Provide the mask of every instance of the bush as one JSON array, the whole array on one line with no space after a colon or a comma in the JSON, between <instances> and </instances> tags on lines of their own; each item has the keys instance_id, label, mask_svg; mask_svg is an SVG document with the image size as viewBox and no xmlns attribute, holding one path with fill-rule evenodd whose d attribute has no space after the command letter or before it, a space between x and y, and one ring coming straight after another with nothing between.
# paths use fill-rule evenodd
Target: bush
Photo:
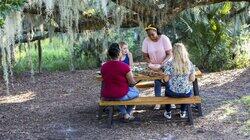
<instances>
[{"instance_id":1,"label":"bush","mask_svg":"<svg viewBox=\"0 0 250 140\"><path fill-rule=\"evenodd\" d=\"M165 28L166 33L167 32L173 43L178 42L183 42L188 48L190 55L192 61L201 69L209 71L217 71L236 68L241 68L249 66L250 57L247 51L241 46L246 42L250 43L250 38L249 25L245 24L247 20L237 20L238 19L248 17L243 14L243 16L237 15L233 18L229 15L232 8L232 3L226 3L222 4L219 4L197 8L190 10L185 11L177 18ZM237 9L237 6L233 7ZM230 20L235 18L236 20Z\"/></svg>"}]
</instances>

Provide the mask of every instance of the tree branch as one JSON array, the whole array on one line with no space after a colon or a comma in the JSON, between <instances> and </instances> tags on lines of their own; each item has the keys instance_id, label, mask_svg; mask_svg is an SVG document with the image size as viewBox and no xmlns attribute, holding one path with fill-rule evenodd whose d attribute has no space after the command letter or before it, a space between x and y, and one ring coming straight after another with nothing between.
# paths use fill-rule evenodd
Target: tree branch
<instances>
[{"instance_id":1,"label":"tree branch","mask_svg":"<svg viewBox=\"0 0 250 140\"><path fill-rule=\"evenodd\" d=\"M23 35L23 38L21 39L17 39L15 40L15 44L22 43L27 43L28 41L31 42L38 40L42 40L47 38L50 36L48 35L50 34L46 33L42 35L41 34L39 35L35 35L34 38L33 36L31 40L28 40L28 36L27 35Z\"/></svg>"},{"instance_id":2,"label":"tree branch","mask_svg":"<svg viewBox=\"0 0 250 140\"><path fill-rule=\"evenodd\" d=\"M181 12L189 8L192 8L196 6L206 5L211 4L229 1L235 2L250 1L248 0L193 0L183 0L179 2L175 0L162 0L156 1L153 3L146 0L145 1L139 0L111 0L111 1L132 11L134 11L126 14L128 14L127 18L124 19L122 23L121 28L126 28L139 26L139 20L145 25L151 23L156 24L159 26L163 26L174 18ZM80 14L82 15L79 20L79 24L78 27L80 32L84 30L97 30L101 29L106 26L107 21L111 24L115 24L115 20L114 17L110 17L107 19L103 19L99 17L94 15L90 17L85 17L87 16ZM37 11L38 9L27 8L23 10L25 14L26 13L42 14L42 15L46 14L44 8L42 8L42 13ZM55 15L59 15L59 10L55 4L55 8L53 12L54 16L54 17L58 17L58 19L56 19L56 22L59 22L59 18L61 16L57 16ZM63 27L59 27L55 29L58 31L64 32L66 31Z\"/></svg>"}]
</instances>

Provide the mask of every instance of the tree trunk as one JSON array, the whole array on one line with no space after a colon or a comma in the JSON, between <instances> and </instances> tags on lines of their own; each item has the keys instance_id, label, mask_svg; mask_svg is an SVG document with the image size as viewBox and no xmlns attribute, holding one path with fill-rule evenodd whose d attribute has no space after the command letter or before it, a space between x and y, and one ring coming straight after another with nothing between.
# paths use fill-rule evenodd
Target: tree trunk
<instances>
[{"instance_id":1,"label":"tree trunk","mask_svg":"<svg viewBox=\"0 0 250 140\"><path fill-rule=\"evenodd\" d=\"M41 69L42 57L42 53L41 40L38 40L37 44L38 42L37 46L38 44L38 69L39 73L41 73Z\"/></svg>"}]
</instances>

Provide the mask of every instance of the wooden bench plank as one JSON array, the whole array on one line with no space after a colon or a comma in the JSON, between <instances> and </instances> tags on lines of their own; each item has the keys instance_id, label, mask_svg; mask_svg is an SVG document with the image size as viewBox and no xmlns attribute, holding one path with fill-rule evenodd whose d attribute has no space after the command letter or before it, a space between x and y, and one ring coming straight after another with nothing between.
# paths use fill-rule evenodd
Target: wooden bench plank
<instances>
[{"instance_id":1,"label":"wooden bench plank","mask_svg":"<svg viewBox=\"0 0 250 140\"><path fill-rule=\"evenodd\" d=\"M201 103L201 98L198 96L192 96L194 97L184 98L178 98L160 97L140 97L132 100L126 101L100 101L99 104L101 106L105 106L122 105L147 105L164 104L188 104Z\"/></svg>"},{"instance_id":2,"label":"wooden bench plank","mask_svg":"<svg viewBox=\"0 0 250 140\"><path fill-rule=\"evenodd\" d=\"M136 85L137 88L147 88L154 87L154 81L142 81L144 82L140 82L137 84Z\"/></svg>"}]
</instances>

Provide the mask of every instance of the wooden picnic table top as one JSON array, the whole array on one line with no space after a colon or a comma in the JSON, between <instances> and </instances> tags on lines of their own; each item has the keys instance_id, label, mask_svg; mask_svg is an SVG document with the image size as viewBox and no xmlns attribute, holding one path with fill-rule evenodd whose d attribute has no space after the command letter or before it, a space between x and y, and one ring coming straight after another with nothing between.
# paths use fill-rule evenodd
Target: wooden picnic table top
<instances>
[{"instance_id":1,"label":"wooden picnic table top","mask_svg":"<svg viewBox=\"0 0 250 140\"><path fill-rule=\"evenodd\" d=\"M143 81L150 81L160 79L164 79L164 75L155 76L151 76L140 74L134 74L134 78L138 81L142 80ZM195 78L199 78L202 77L202 72L200 70L196 70L195 76L197 77ZM102 76L100 75L96 75L97 82L98 81L102 81Z\"/></svg>"}]
</instances>

